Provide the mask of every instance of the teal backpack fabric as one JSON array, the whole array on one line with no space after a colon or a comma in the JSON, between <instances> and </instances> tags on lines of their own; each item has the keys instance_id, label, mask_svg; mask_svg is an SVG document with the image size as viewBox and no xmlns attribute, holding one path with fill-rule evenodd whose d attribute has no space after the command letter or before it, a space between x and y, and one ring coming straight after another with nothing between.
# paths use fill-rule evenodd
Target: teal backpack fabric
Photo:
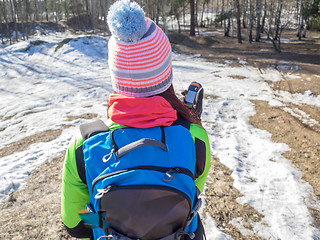
<instances>
[{"instance_id":1,"label":"teal backpack fabric","mask_svg":"<svg viewBox=\"0 0 320 240\"><path fill-rule=\"evenodd\" d=\"M184 126L178 125L167 127L157 127L144 129L134 128L127 128L110 131L102 132L90 137L84 141L83 148L87 184L89 189L90 203L88 207L99 218L97 222L99 228L93 228L94 239L107 235L115 235L127 239L163 239L167 240L179 239L186 234L192 237L197 228L197 212L201 202L198 198L196 186L194 180L196 159L195 144L189 131Z\"/></svg>"}]
</instances>

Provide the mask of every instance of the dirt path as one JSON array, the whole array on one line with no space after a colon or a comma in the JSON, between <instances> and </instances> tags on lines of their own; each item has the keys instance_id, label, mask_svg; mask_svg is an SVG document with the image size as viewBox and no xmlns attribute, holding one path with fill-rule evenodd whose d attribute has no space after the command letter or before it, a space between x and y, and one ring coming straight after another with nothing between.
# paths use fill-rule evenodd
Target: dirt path
<instances>
[{"instance_id":1,"label":"dirt path","mask_svg":"<svg viewBox=\"0 0 320 240\"><path fill-rule=\"evenodd\" d=\"M41 165L32 172L28 179L27 185L24 188L14 192L8 201L0 205L1 216L0 221L1 228L0 235L0 239L10 239L14 240L23 239L70 239L62 224L60 214L61 172L64 156L62 155Z\"/></svg>"},{"instance_id":2,"label":"dirt path","mask_svg":"<svg viewBox=\"0 0 320 240\"><path fill-rule=\"evenodd\" d=\"M209 173L209 184L207 185L208 189L205 194L206 204L203 212L208 212L215 220L220 229L227 234L238 240L257 240L264 239L257 236L243 236L240 231L230 222L234 219L242 217L241 225L249 231L253 229L253 228L250 222L260 221L263 216L250 206L246 204L244 205L238 203L236 199L242 196L240 192L233 186L233 179L231 176L232 172L217 159L213 156L211 169Z\"/></svg>"}]
</instances>

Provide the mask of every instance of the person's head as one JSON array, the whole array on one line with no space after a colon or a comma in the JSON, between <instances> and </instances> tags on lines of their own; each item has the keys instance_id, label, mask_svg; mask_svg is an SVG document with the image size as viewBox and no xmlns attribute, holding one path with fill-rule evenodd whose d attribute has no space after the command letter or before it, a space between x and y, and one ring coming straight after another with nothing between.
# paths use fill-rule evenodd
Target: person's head
<instances>
[{"instance_id":1,"label":"person's head","mask_svg":"<svg viewBox=\"0 0 320 240\"><path fill-rule=\"evenodd\" d=\"M167 36L153 21L145 17L144 11L137 3L126 0L121 0L116 2L110 7L107 18L109 29L112 35L109 40L108 45L108 60L112 83L113 88L115 92L129 97L149 97L157 95L166 99L172 106L177 111L178 115L193 123L201 123L198 119L194 117L190 110L182 104L175 94L172 84L172 54L171 45Z\"/></svg>"},{"instance_id":2,"label":"person's head","mask_svg":"<svg viewBox=\"0 0 320 240\"><path fill-rule=\"evenodd\" d=\"M144 12L140 6L136 3L128 0L122 0L114 3L109 10L107 20L109 28L112 34L108 44L108 59L113 88L118 93L132 97L147 97L155 95L165 91L170 87L172 80L171 45L165 33L151 20L145 17Z\"/></svg>"}]
</instances>

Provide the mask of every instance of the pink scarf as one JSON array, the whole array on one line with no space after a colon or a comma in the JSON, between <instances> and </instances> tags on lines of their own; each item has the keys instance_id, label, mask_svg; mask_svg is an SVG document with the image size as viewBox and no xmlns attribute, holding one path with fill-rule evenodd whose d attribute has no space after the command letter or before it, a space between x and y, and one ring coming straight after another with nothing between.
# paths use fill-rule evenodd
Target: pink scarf
<instances>
[{"instance_id":1,"label":"pink scarf","mask_svg":"<svg viewBox=\"0 0 320 240\"><path fill-rule=\"evenodd\" d=\"M172 107L169 102L164 99L163 97L157 96L142 98L129 97L119 94L111 94L109 97L109 104L108 115L111 120L116 123L123 125L127 127L142 128L146 128L160 126L170 126L177 118L177 112Z\"/></svg>"}]
</instances>

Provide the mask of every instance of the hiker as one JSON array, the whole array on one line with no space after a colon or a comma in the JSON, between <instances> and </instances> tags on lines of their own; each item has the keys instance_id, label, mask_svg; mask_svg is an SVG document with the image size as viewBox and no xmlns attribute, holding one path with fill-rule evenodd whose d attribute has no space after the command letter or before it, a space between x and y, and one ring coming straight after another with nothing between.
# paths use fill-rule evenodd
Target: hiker
<instances>
[{"instance_id":1,"label":"hiker","mask_svg":"<svg viewBox=\"0 0 320 240\"><path fill-rule=\"evenodd\" d=\"M203 192L210 165L210 148L207 133L201 125L201 121L175 94L172 82L173 78L172 69L172 55L170 42L162 30L151 20L145 17L143 11L138 4L125 0L116 2L109 8L108 23L112 35L108 43L108 61L114 93L109 96L106 126L100 121L89 130L84 126L81 131L82 135L74 139L67 151L64 165L62 185L61 208L61 216L69 234L74 237L96 239L106 234L99 228L88 228L77 212L97 204L92 202L110 190L113 185L98 190L99 194L93 195L92 189L95 182L91 176L100 176L99 167L103 165L107 169L121 165L121 157L117 157L117 149L112 142L112 150L107 154L98 152L97 147L108 149L99 141L89 145L98 138L102 138L109 142L114 138L117 144L147 131L150 136L156 135L157 141L147 139L142 142L154 146L138 146L123 153L128 158L140 152L146 153L132 159L131 164L146 161L142 155L153 157L175 154L181 155L180 166L171 171L157 172L164 167L156 167L145 174L151 174L147 179L151 184L153 174L163 176L156 181L172 184L180 179L179 172L191 164L191 178L186 169L181 178L195 185L198 190L193 200L192 211L188 217L184 229L173 230L172 236L164 239L204 239L204 229L197 211L197 197L199 193ZM124 239L136 239L133 226L130 232L123 232L125 228L117 227L128 222L133 223L140 221L127 216L122 222L120 215L126 213L128 207L137 210L149 206L132 206L127 202L132 203L140 201L135 190L132 195L111 203L123 211L119 204L128 204L124 213L114 212L117 224L106 222L105 226L103 221L108 219L109 211L97 211L98 217L97 225L105 227L111 232L107 239L112 239L112 234L116 233ZM148 210L166 211L171 208L174 216L180 213L180 198L177 207L165 206L153 206ZM141 239L153 239L154 233L148 233L147 237L141 237ZM152 189L146 189L146 197L151 190L153 195L157 195L157 191ZM121 177L127 174L128 169L120 169ZM149 212L134 217L146 218ZM193 159L197 163L190 164L189 159ZM175 149L175 144L185 145ZM135 174L131 166L129 174ZM134 181L138 181L141 177L133 177ZM158 227L163 233L165 226ZM95 213L91 208L87 213ZM142 172L151 169L138 169ZM144 221L145 229L149 223ZM140 196L145 196L143 191ZM140 172L137 176L143 176ZM162 239L161 236L154 239ZM179 197L175 194L174 199Z\"/></svg>"}]
</instances>

